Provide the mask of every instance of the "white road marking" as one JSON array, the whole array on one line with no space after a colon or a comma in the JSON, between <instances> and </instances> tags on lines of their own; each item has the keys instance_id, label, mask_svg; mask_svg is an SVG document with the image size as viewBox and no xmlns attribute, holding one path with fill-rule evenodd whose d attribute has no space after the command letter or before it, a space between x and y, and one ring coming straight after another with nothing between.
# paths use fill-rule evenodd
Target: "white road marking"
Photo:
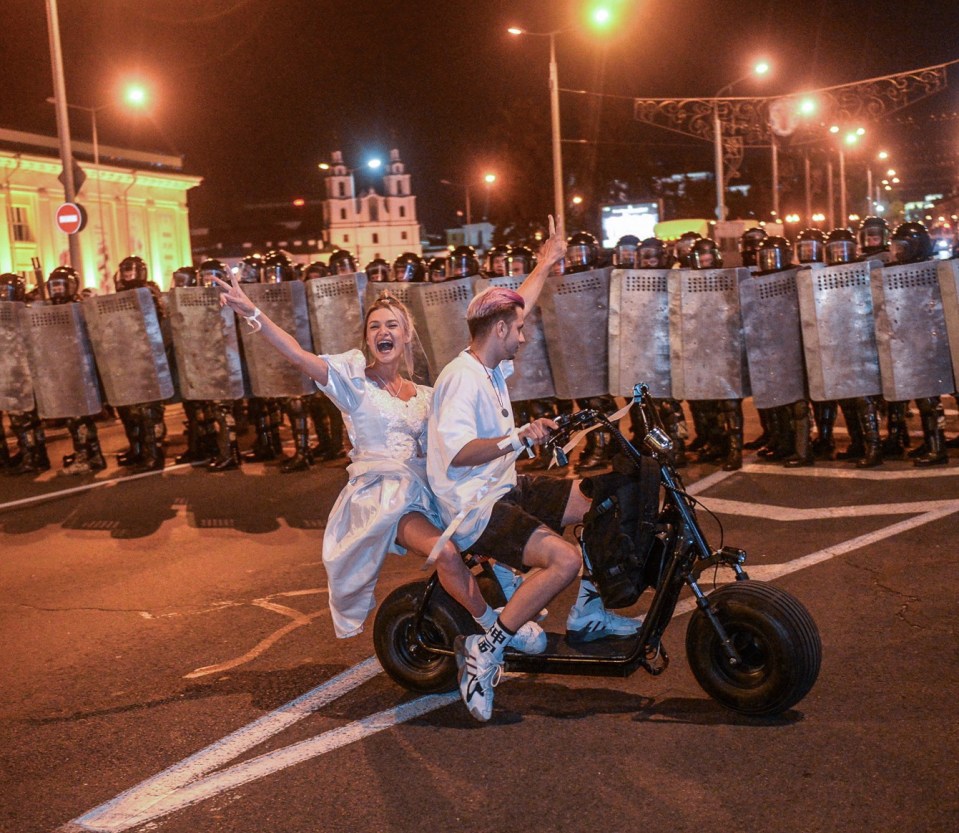
<instances>
[{"instance_id":1,"label":"white road marking","mask_svg":"<svg viewBox=\"0 0 959 833\"><path fill-rule=\"evenodd\" d=\"M703 504L713 513L739 516L763 518L774 521L802 521L857 517L926 513L945 508L955 511L959 506L957 500L936 500L910 503L906 502L883 504L863 504L837 507L799 508L714 498L710 498Z\"/></svg>"},{"instance_id":2,"label":"white road marking","mask_svg":"<svg viewBox=\"0 0 959 833\"><path fill-rule=\"evenodd\" d=\"M123 831L146 820L140 817L161 801L169 799L171 795L315 712L371 679L383 670L378 661L371 657L286 704L123 793L71 822L73 829L96 831Z\"/></svg>"},{"instance_id":3,"label":"white road marking","mask_svg":"<svg viewBox=\"0 0 959 833\"><path fill-rule=\"evenodd\" d=\"M328 607L306 614L284 605L269 601L272 596L252 601L253 605L290 617L292 621L275 631L241 656L221 663L202 667L184 675L184 679L192 679L229 670L252 660L261 655L285 635L311 622L320 616L329 613ZM287 596L313 594L327 592L326 590L304 590L277 594Z\"/></svg>"},{"instance_id":4,"label":"white road marking","mask_svg":"<svg viewBox=\"0 0 959 833\"><path fill-rule=\"evenodd\" d=\"M875 481L939 478L944 477L959 477L959 468L954 467L932 468L924 468L912 467L895 470L878 468L872 469L858 469L854 467L832 467L820 466L789 468L773 464L747 463L740 469L741 473L813 478L830 478Z\"/></svg>"},{"instance_id":5,"label":"white road marking","mask_svg":"<svg viewBox=\"0 0 959 833\"><path fill-rule=\"evenodd\" d=\"M131 482L142 478L160 475L172 471L190 467L189 463L171 465L163 469L120 476L93 482L78 486L8 502L0 504L0 512L18 507L55 499L87 491L105 486Z\"/></svg>"}]
</instances>

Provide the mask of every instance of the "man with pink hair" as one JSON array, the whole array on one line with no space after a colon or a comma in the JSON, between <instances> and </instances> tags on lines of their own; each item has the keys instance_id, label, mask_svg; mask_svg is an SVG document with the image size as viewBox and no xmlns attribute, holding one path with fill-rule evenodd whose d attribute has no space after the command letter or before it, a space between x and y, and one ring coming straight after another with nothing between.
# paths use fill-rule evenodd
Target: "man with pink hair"
<instances>
[{"instance_id":1,"label":"man with pink hair","mask_svg":"<svg viewBox=\"0 0 959 833\"><path fill-rule=\"evenodd\" d=\"M536 568L517 588L495 622L484 634L457 638L456 649L461 694L473 717L486 721L492 714L493 690L499 679L505 650L513 634L576 579L584 564L579 549L561 536L564 525L581 522L591 503L580 487L582 481L547 477L516 476L515 457L526 444L541 444L557 424L542 417L516 429L505 380L512 372L512 361L523 342L524 314L534 306L552 266L564 257L567 247L561 230L557 232L550 217L550 236L540 251L537 265L517 291L501 287L491 287L471 300L467 313L471 345L445 367L436 380L428 434L427 474L447 526L446 533L462 552L470 549L523 572ZM567 638L573 642L634 635L641 622L607 612L592 581L584 575L577 600L567 619Z\"/></svg>"}]
</instances>

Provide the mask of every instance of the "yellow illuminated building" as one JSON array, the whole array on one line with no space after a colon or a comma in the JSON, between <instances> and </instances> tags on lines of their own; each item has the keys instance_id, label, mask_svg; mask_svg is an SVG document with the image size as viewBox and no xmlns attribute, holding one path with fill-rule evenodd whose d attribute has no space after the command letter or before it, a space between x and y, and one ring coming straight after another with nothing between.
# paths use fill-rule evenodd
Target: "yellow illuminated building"
<instances>
[{"instance_id":1,"label":"yellow illuminated building","mask_svg":"<svg viewBox=\"0 0 959 833\"><path fill-rule=\"evenodd\" d=\"M140 255L148 265L149 277L166 290L174 270L192 261L187 200L187 192L201 183L203 178L182 173L182 157L99 146L100 168L82 158L93 156L91 145L74 141L74 151L87 178L78 192L77 201L87 211L88 221L80 235L83 285L101 293L113 291L112 279L120 260L129 255ZM34 286L34 259L38 259L44 276L57 266L70 264L68 237L56 226L56 210L64 201L64 189L58 177L62 171L56 138L0 128L0 210L7 223L0 233L0 272L17 272L24 275L30 288Z\"/></svg>"}]
</instances>

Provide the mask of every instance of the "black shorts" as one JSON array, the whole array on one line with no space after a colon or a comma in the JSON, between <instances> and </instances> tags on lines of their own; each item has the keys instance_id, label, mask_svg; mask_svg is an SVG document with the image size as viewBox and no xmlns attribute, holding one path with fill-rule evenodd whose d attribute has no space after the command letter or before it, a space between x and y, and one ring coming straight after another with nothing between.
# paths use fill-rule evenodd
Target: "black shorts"
<instances>
[{"instance_id":1,"label":"black shorts","mask_svg":"<svg viewBox=\"0 0 959 833\"><path fill-rule=\"evenodd\" d=\"M562 536L563 531L562 520L574 481L564 478L518 475L517 484L494 504L489 522L481 535L469 549L472 553L489 557L520 570L525 570L522 559L525 546L536 529L544 525Z\"/></svg>"}]
</instances>

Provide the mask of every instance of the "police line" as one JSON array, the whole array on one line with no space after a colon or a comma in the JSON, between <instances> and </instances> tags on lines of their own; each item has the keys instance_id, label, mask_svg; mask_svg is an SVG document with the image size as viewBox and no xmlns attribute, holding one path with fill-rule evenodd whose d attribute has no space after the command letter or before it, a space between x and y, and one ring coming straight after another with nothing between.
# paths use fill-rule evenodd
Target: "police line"
<instances>
[{"instance_id":1,"label":"police line","mask_svg":"<svg viewBox=\"0 0 959 833\"><path fill-rule=\"evenodd\" d=\"M606 268L550 277L537 308L526 317L525 339L509 382L511 399L584 399L605 394L629 396L636 381L646 381L655 396L687 400L754 398L755 407L772 408L806 398L821 402L880 394L892 402L955 392L954 367L959 366L959 260L884 265L878 261L798 268L757 276L742 267L710 270ZM312 383L220 305L215 287L178 287L167 294L174 359L169 360L150 289L141 288L58 306L0 303L0 411L29 410L35 399L43 420L98 414L104 400L115 406L182 398L199 400L290 397L314 391ZM375 283L359 273L244 287L256 304L304 347L318 353L335 353L362 346L363 308L385 292L411 308L420 337L414 352L416 375L427 384L469 341L464 313L473 295L490 285L518 288L523 276L454 279L439 283Z\"/></svg>"}]
</instances>

